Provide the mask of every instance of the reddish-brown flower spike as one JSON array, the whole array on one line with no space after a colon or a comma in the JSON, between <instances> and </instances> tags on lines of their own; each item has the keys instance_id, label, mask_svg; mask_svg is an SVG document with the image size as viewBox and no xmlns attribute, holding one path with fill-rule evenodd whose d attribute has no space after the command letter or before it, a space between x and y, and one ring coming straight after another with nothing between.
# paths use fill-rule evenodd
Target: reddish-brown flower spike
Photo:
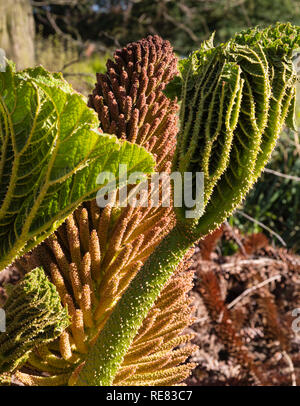
<instances>
[{"instance_id":1,"label":"reddish-brown flower spike","mask_svg":"<svg viewBox=\"0 0 300 406\"><path fill-rule=\"evenodd\" d=\"M119 137L144 146L148 148L150 139L155 141L154 146L151 142L151 152L157 156L157 171L169 171L168 162L172 156L175 148L177 130L177 118L176 114L178 106L176 101L170 101L162 92L166 85L177 73L177 59L169 42L155 35L127 45L122 49L116 51L114 55L114 61L108 60L106 74L97 74L97 82L92 94L89 98L88 105L97 111L99 118L101 131L108 133L113 133Z\"/></svg>"}]
</instances>

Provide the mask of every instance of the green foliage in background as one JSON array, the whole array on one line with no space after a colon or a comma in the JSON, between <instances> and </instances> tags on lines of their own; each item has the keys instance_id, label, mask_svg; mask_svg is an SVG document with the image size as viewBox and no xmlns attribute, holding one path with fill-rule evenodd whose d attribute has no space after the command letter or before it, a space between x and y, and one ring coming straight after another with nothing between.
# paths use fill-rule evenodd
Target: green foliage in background
<instances>
[{"instance_id":1,"label":"green foliage in background","mask_svg":"<svg viewBox=\"0 0 300 406\"><path fill-rule=\"evenodd\" d=\"M246 28L258 25L264 27L278 21L283 22L290 22L296 25L300 25L300 0L213 0L207 1L189 0L81 0L69 5L63 5L49 4L48 10L42 7L35 7L34 15L37 25L42 24L44 36L61 32L66 33L78 41L99 41L106 46L115 48L150 34L157 34L170 41L178 53L185 55L199 47L201 42L209 37L212 32L216 30L216 43L226 41L238 32ZM52 13L57 27L48 19L46 12Z\"/></svg>"},{"instance_id":2,"label":"green foliage in background","mask_svg":"<svg viewBox=\"0 0 300 406\"><path fill-rule=\"evenodd\" d=\"M41 65L46 69L52 72L62 72L67 81L79 92L87 96L91 92L94 87L96 73L104 73L106 69L106 62L110 55L109 50L105 53L94 53L89 57L84 55L76 43L70 38L63 38L63 39L56 34L45 37L39 31L35 39L36 65Z\"/></svg>"},{"instance_id":3,"label":"green foliage in background","mask_svg":"<svg viewBox=\"0 0 300 406\"><path fill-rule=\"evenodd\" d=\"M242 208L243 212L249 215L274 231L284 240L288 247L300 253L300 181L288 179L265 172L248 196ZM291 131L286 130L282 135L274 152L271 163L268 166L268 168L284 174L300 177L300 146L297 144ZM231 219L231 223L237 226L247 233L262 231L272 238L271 234L256 223L253 223L240 215L236 214ZM273 236L275 243L280 246L280 242Z\"/></svg>"}]
</instances>

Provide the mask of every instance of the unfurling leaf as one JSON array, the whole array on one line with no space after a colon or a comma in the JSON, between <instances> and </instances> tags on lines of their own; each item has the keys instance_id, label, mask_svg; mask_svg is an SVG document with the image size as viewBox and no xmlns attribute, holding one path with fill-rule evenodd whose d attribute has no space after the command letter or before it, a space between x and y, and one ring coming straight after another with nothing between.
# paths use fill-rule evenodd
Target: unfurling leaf
<instances>
[{"instance_id":1,"label":"unfurling leaf","mask_svg":"<svg viewBox=\"0 0 300 406\"><path fill-rule=\"evenodd\" d=\"M86 106L86 101L80 94L76 93L60 74L51 74L39 67L16 73L12 65L8 62L6 72L0 73L0 270L11 263L16 257L31 249L51 234L80 203L93 198L100 186L96 184L97 177L101 172L108 171L115 175L117 185L125 184L126 179L118 180L118 164L127 164L128 177L133 171L151 172L155 164L153 157L144 148L119 140L114 136L101 134L97 131L98 121L96 114Z\"/></svg>"},{"instance_id":2,"label":"unfurling leaf","mask_svg":"<svg viewBox=\"0 0 300 406\"><path fill-rule=\"evenodd\" d=\"M181 96L182 102L180 116L181 126L173 169L182 172L204 172L204 206L200 218L189 221L189 225L199 237L213 230L225 220L240 203L259 176L269 159L284 124L293 126L294 116L295 88L297 77L292 60L292 50L300 45L300 27L294 27L289 24L278 24L264 30L252 29L238 34L227 43L214 47L211 39L205 43L187 59L181 62ZM179 218L184 224L186 207L176 209ZM173 92L178 86L177 82L175 87L168 89Z\"/></svg>"},{"instance_id":3,"label":"unfurling leaf","mask_svg":"<svg viewBox=\"0 0 300 406\"><path fill-rule=\"evenodd\" d=\"M0 334L0 373L12 371L25 362L31 351L39 345L44 345L58 337L69 325L69 317L66 309L62 307L59 294L54 285L47 278L42 268L36 268L24 277L20 283L12 288L4 307L7 327L6 331Z\"/></svg>"}]
</instances>

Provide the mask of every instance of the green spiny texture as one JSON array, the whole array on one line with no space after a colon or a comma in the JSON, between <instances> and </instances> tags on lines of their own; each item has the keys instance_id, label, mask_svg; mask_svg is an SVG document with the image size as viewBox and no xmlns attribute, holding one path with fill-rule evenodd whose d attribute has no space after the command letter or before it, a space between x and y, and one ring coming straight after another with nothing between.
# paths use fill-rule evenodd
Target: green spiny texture
<instances>
[{"instance_id":1,"label":"green spiny texture","mask_svg":"<svg viewBox=\"0 0 300 406\"><path fill-rule=\"evenodd\" d=\"M101 185L97 185L97 178L100 173L108 171L115 175L116 186L126 183L127 179L119 180L119 163L126 164L128 176L133 172L138 171L146 173L152 172L155 164L154 158L142 147L118 140L115 136L100 134L97 129L99 124L96 113L86 106L85 98L73 90L60 74L51 74L41 67L15 72L12 64L8 62L6 72L0 72L0 271L17 257L32 249L52 233L77 206L84 201L94 198Z\"/></svg>"},{"instance_id":2,"label":"green spiny texture","mask_svg":"<svg viewBox=\"0 0 300 406\"><path fill-rule=\"evenodd\" d=\"M261 31L254 29L238 34L230 41L217 47L213 47L213 37L187 59L181 62L181 78L168 90L174 93L176 89L181 89L180 95L182 102L180 119L181 126L173 169L182 172L204 172L204 214L199 218L187 221L185 217L185 207L176 209L178 220L199 238L213 230L225 220L240 203L260 175L269 158L284 124L294 127L295 86L297 77L292 60L292 50L300 45L300 28L285 24L278 24Z\"/></svg>"},{"instance_id":3,"label":"green spiny texture","mask_svg":"<svg viewBox=\"0 0 300 406\"><path fill-rule=\"evenodd\" d=\"M168 87L167 93L174 96L181 88L181 125L173 168L182 172L189 171L193 173L203 171L205 175L204 215L197 219L185 219L185 207L176 209L177 225L150 256L117 305L99 336L95 345L89 352L86 362L79 375L77 385L110 385L127 350L147 314L163 286L181 261L190 246L224 221L242 200L257 178L269 158L284 122L293 125L296 75L292 62L292 50L300 44L300 27L293 27L289 24L279 24L262 31L255 29L236 35L234 39L217 47L213 48L213 38L203 44L201 48L181 63L181 77Z\"/></svg>"},{"instance_id":4,"label":"green spiny texture","mask_svg":"<svg viewBox=\"0 0 300 406\"><path fill-rule=\"evenodd\" d=\"M3 308L6 314L6 332L0 333L0 373L13 371L24 363L33 349L40 345L43 345L53 340L61 334L69 325L69 317L66 309L62 307L59 295L55 287L47 278L42 268L36 268L24 277L22 281L10 289L9 296Z\"/></svg>"},{"instance_id":5,"label":"green spiny texture","mask_svg":"<svg viewBox=\"0 0 300 406\"><path fill-rule=\"evenodd\" d=\"M100 334L97 343L89 352L86 360L86 364L80 374L76 385L83 386L89 386L93 385L100 386L112 385L114 377L124 357L144 319L153 305L160 292L169 278L176 269L191 245L191 241L175 227L160 244L158 250L158 255L152 256L148 259L141 270L134 279L114 309L113 314L108 320Z\"/></svg>"}]
</instances>

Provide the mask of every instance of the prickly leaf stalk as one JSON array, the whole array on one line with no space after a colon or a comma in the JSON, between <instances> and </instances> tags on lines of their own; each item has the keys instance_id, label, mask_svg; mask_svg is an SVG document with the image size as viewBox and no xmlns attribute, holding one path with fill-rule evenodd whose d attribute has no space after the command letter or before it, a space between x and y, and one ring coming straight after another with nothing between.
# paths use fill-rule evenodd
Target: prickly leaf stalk
<instances>
[{"instance_id":1,"label":"prickly leaf stalk","mask_svg":"<svg viewBox=\"0 0 300 406\"><path fill-rule=\"evenodd\" d=\"M178 108L176 100L172 101L165 96L163 92L166 86L174 77L177 73L177 59L169 42L164 40L157 36L150 36L137 42L131 43L122 49L115 52L113 60L107 61L107 74L97 74L97 83L92 95L90 95L88 105L97 111L100 122L101 130L108 133L115 134L119 137L143 146L156 156L156 167L158 172L170 170L170 163L175 149L177 128L177 121L176 112Z\"/></svg>"},{"instance_id":2,"label":"prickly leaf stalk","mask_svg":"<svg viewBox=\"0 0 300 406\"><path fill-rule=\"evenodd\" d=\"M124 237L121 242L124 247L112 262L106 259L114 252L114 242L111 236L114 232L112 217L108 217L108 210L102 212L95 224L85 208L80 208L69 218L64 226L44 244L39 246L30 257L18 262L19 267L30 269L37 263L42 263L49 277L58 290L62 303L67 306L71 319L71 324L54 343L37 349L27 360L26 369L51 373L50 377L43 377L35 372L29 373L21 370L16 373L16 378L28 385L63 385L76 383L79 372L87 355L120 297L142 264L140 260L135 260L136 253ZM186 296L192 285L193 273L183 271L188 266L183 262L174 276L165 287L144 321L128 351L114 379L113 384L124 385L161 385L176 384L187 377L194 364L182 364L195 348L187 343L192 339L192 335L181 335L184 328L192 323L191 300ZM106 223L108 230L108 251L103 251L103 261L101 261L101 236L105 230L102 226ZM179 344L184 346L180 349L175 349ZM95 205L91 212L99 209ZM113 208L109 208L111 216ZM56 355L59 350L60 356ZM86 241L88 245L84 248Z\"/></svg>"}]
</instances>

